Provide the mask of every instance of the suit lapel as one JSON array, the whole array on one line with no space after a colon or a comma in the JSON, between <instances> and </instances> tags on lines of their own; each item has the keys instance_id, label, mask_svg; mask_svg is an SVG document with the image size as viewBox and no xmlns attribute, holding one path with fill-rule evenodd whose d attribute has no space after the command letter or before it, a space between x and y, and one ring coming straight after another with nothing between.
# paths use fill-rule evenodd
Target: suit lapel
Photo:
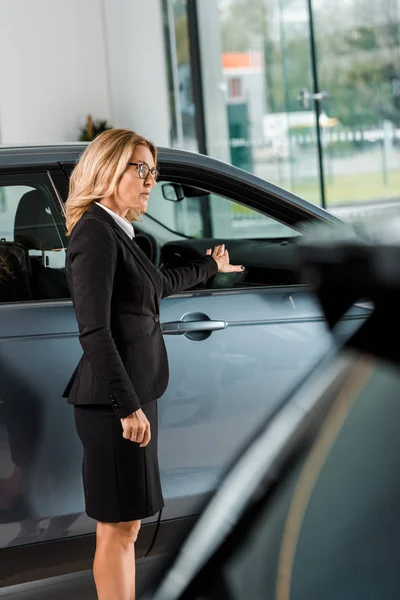
<instances>
[{"instance_id":1,"label":"suit lapel","mask_svg":"<svg viewBox=\"0 0 400 600\"><path fill-rule=\"evenodd\" d=\"M154 273L155 267L134 240L130 240L124 231L114 221L114 230L119 239L121 240L130 251L145 271L152 282L157 296L159 295L159 291L155 282L156 273Z\"/></svg>"},{"instance_id":2,"label":"suit lapel","mask_svg":"<svg viewBox=\"0 0 400 600\"><path fill-rule=\"evenodd\" d=\"M161 292L158 288L155 281L157 276L156 269L154 266L145 254L139 247L134 240L131 240L128 236L116 222L110 214L102 208L95 204L91 204L87 211L89 213L94 215L102 220L104 220L111 225L115 233L120 240L129 250L145 271L152 283L156 293L156 297L158 298ZM157 283L159 283L158 278L157 279Z\"/></svg>"}]
</instances>

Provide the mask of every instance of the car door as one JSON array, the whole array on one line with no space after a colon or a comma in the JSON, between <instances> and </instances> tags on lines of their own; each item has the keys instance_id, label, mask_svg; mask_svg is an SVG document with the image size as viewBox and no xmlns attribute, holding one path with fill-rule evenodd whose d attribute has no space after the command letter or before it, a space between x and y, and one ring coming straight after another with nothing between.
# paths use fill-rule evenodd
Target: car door
<instances>
[{"instance_id":1,"label":"car door","mask_svg":"<svg viewBox=\"0 0 400 600\"><path fill-rule=\"evenodd\" d=\"M46 529L56 537L64 534L82 512L82 496L79 484L80 449L72 434L72 415L61 398L62 388L76 361L77 354L72 336L76 328L70 304L64 269L66 242L58 204L51 181L51 170L22 168L19 172L2 170L0 174L0 263L1 267L0 288L0 492L1 516L0 547L28 544L39 539ZM56 178L59 174L55 168L53 172Z\"/></svg>"},{"instance_id":2,"label":"car door","mask_svg":"<svg viewBox=\"0 0 400 600\"><path fill-rule=\"evenodd\" d=\"M170 363L170 384L159 404L160 435L159 440L160 465L166 505L162 516L163 520L193 514L215 488L223 470L248 439L259 423L274 412L287 394L329 349L333 342L317 303L306 287L296 283L287 267L291 243L299 234L283 211L280 219L268 215L269 197L264 193L264 212L251 208L253 199L251 187L247 188L245 176L239 184L221 176L215 186L199 179L194 166L191 174L181 178L170 169L168 181L162 182L153 192L147 216L137 227L162 239L161 266L172 267L203 253L214 244L225 242L233 264L245 264L245 275L219 275L204 285L163 300L161 306L161 320ZM347 333L356 325L361 309L348 317ZM232 198L238 195L236 185L240 185L240 202ZM166 198L182 198L177 202L168 202ZM297 209L293 205L290 215Z\"/></svg>"},{"instance_id":3,"label":"car door","mask_svg":"<svg viewBox=\"0 0 400 600\"><path fill-rule=\"evenodd\" d=\"M162 482L166 505L162 513L162 523L154 550L168 549L170 529L166 522L197 514L201 504L214 489L225 466L239 450L261 418L273 412L296 381L325 353L332 341L327 330L320 310L306 288L296 284L283 268L286 251L297 234L298 221L315 218L338 221L307 203L251 175L200 155L163 151L160 156L161 181L152 192L148 214L135 224L138 242L148 238L144 246L158 267L176 266L203 254L211 245L225 241L231 254L231 261L246 264L246 279L218 275L203 286L163 300L161 304L161 321L170 363L170 383L159 403L159 451ZM68 174L72 165L64 164ZM183 195L181 202L171 202Z\"/></svg>"},{"instance_id":4,"label":"car door","mask_svg":"<svg viewBox=\"0 0 400 600\"><path fill-rule=\"evenodd\" d=\"M95 531L95 522L85 515L81 476L82 448L74 426L73 410L62 396L65 387L82 354L78 338L78 328L65 275L65 226L57 193L65 195L68 179L59 168L41 169L20 167L0 170L0 554L5 560L8 546L25 546L36 542L70 538ZM152 535L143 535L139 541L138 552L142 555L150 545ZM0 580L11 575L4 572L8 561L0 559ZM65 549L53 560L65 562ZM144 520L150 524L155 518Z\"/></svg>"}]
</instances>

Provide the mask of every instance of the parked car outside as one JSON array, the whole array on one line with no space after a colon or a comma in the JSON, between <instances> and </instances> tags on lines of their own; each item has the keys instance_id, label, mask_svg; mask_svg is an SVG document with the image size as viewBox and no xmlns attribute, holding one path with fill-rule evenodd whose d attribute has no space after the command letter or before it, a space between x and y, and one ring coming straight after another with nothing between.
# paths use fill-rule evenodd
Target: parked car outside
<instances>
[{"instance_id":1,"label":"parked car outside","mask_svg":"<svg viewBox=\"0 0 400 600\"><path fill-rule=\"evenodd\" d=\"M374 245L353 241L344 243L307 243L300 249L306 278L314 287L334 334L348 308L357 300L372 301L374 308L369 317L341 348L334 349L287 398L280 410L262 424L254 438L238 455L216 492L185 541L179 543L179 549L159 582L142 597L154 600L264 600L268 598L276 600L348 600L391 600L399 595L400 579L397 560L400 535L399 499L400 438L398 432L400 413L400 352L397 344L390 344L391 333L397 330L400 295L400 244Z\"/></svg>"},{"instance_id":2,"label":"parked car outside","mask_svg":"<svg viewBox=\"0 0 400 600\"><path fill-rule=\"evenodd\" d=\"M322 222L335 229L342 221L320 208L250 174L206 156L170 149L159 149L160 182L151 195L148 214L135 225L138 243L159 268L174 267L201 254L217 243L226 243L232 263L245 265L245 273L218 275L199 287L163 300L160 317L168 351L171 370L170 384L159 405L159 457L166 506L161 513L144 521L137 546L137 557L167 552L176 533L190 527L219 481L223 469L261 420L275 413L286 393L333 345L319 306L306 285L300 284L291 270L293 243L311 223ZM88 568L93 551L95 522L85 515L81 479L81 448L73 424L73 412L60 397L82 354L78 339L78 329L65 277L65 234L63 206L68 194L68 178L85 144L53 146L0 148L0 586ZM366 309L356 305L346 318L347 334L365 317Z\"/></svg>"}]
</instances>

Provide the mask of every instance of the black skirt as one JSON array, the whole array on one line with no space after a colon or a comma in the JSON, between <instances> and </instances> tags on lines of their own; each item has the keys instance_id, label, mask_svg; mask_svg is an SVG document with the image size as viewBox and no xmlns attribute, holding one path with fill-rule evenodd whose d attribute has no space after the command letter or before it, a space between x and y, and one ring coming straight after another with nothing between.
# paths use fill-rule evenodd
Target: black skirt
<instances>
[{"instance_id":1,"label":"black skirt","mask_svg":"<svg viewBox=\"0 0 400 600\"><path fill-rule=\"evenodd\" d=\"M106 405L74 406L76 429L84 447L83 468L83 480L86 510L87 515L99 521L116 523L142 519L153 515L160 511L164 504L161 487L157 450L158 440L158 424L157 401L151 401L141 407L150 423L151 429L151 442L142 449L138 443L127 440L122 437L122 425L112 408Z\"/></svg>"}]
</instances>

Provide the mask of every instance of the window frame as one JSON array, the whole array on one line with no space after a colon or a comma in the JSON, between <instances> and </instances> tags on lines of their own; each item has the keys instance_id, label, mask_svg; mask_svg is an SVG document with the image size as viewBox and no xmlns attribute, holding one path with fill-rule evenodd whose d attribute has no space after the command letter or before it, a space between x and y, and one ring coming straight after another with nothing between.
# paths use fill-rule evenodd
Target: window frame
<instances>
[{"instance_id":1,"label":"window frame","mask_svg":"<svg viewBox=\"0 0 400 600\"><path fill-rule=\"evenodd\" d=\"M64 222L64 214L62 200L62 189L67 181L66 175L61 168L54 165L35 167L9 167L5 169L0 169L0 187L25 185L42 191L48 196L56 216L56 221ZM58 298L35 299L0 302L0 307L10 306L39 304L72 303L71 295L70 297ZM60 231L56 224L57 232L64 243L64 248L67 247L66 229L65 227ZM0 218L6 213L0 213ZM61 183L61 187L55 183Z\"/></svg>"},{"instance_id":2,"label":"window frame","mask_svg":"<svg viewBox=\"0 0 400 600\"><path fill-rule=\"evenodd\" d=\"M302 232L306 223L324 223L335 227L343 223L340 219L287 190L247 172L202 154L194 155L181 150L166 154L164 149L160 149L158 162L160 173L158 182L170 182L181 183L224 196L239 203L259 211L283 224ZM77 162L65 161L59 164L69 179Z\"/></svg>"}]
</instances>

